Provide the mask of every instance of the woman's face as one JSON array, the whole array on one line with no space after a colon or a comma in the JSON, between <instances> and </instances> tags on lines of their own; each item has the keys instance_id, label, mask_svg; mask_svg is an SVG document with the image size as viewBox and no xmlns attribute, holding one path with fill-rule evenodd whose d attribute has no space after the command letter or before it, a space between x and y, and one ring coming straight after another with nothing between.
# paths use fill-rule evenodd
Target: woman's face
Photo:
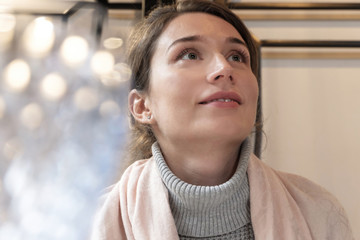
<instances>
[{"instance_id":1,"label":"woman's face","mask_svg":"<svg viewBox=\"0 0 360 240\"><path fill-rule=\"evenodd\" d=\"M251 70L249 52L241 36L233 26L222 19L212 15L203 13L186 13L172 20L160 36L151 62L150 86L146 101L153 117L152 122L153 131L159 141L189 142L201 140L232 141L239 143L245 139L251 131L255 121L258 93L258 87L256 78Z\"/></svg>"}]
</instances>

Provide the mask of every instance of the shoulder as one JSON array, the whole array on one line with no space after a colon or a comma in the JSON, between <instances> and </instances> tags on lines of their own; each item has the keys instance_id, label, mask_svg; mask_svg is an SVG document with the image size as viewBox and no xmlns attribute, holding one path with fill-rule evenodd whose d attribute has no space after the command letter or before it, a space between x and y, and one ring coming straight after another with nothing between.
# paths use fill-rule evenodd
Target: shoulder
<instances>
[{"instance_id":1,"label":"shoulder","mask_svg":"<svg viewBox=\"0 0 360 240\"><path fill-rule=\"evenodd\" d=\"M254 156L252 156L251 161L252 167L258 169L254 171L260 171L265 177L266 181L275 181L277 182L276 186L286 192L289 198L290 198L294 201L309 225L313 226L312 230L316 228L315 232L321 229L325 230L327 236L348 236L340 239L352 239L350 225L344 209L335 196L321 186L310 180L301 176L276 170L272 168ZM274 191L278 193L282 191L276 190ZM339 238L329 238L332 239L337 239Z\"/></svg>"},{"instance_id":2,"label":"shoulder","mask_svg":"<svg viewBox=\"0 0 360 240\"><path fill-rule=\"evenodd\" d=\"M123 173L118 181L104 189L102 196L100 198L100 204L102 205L108 201L112 202L120 201L119 197L134 189L136 190L137 185L139 185L139 181L142 177L148 170L151 164L151 158L147 159L138 160L131 164Z\"/></svg>"},{"instance_id":3,"label":"shoulder","mask_svg":"<svg viewBox=\"0 0 360 240\"><path fill-rule=\"evenodd\" d=\"M316 183L304 177L295 174L279 171L274 169L253 155L251 160L252 168L256 168L255 172L256 171L260 171L262 175L263 175L268 179L273 178L283 186L287 190L291 193L297 194L291 196L295 197L297 196L302 197L318 199L327 199L335 203L339 203L334 196L324 188Z\"/></svg>"},{"instance_id":4,"label":"shoulder","mask_svg":"<svg viewBox=\"0 0 360 240\"><path fill-rule=\"evenodd\" d=\"M132 164L125 170L118 183L118 187L124 190L131 188L136 188L136 187L139 183L140 182L147 181L148 176L150 175L153 168L154 163L153 158L148 159L137 160Z\"/></svg>"},{"instance_id":5,"label":"shoulder","mask_svg":"<svg viewBox=\"0 0 360 240\"><path fill-rule=\"evenodd\" d=\"M132 175L141 175L142 172L148 168L152 161L152 158L148 158L150 159L146 159L138 160L131 164L124 172L121 178L128 177Z\"/></svg>"},{"instance_id":6,"label":"shoulder","mask_svg":"<svg viewBox=\"0 0 360 240\"><path fill-rule=\"evenodd\" d=\"M326 237L333 237L330 239L352 239L349 220L343 207L336 197L324 188L321 186L306 178L293 174L277 171L276 172L286 188L296 201L299 207L305 216L308 216L308 223L320 227L315 229L323 228L327 229Z\"/></svg>"},{"instance_id":7,"label":"shoulder","mask_svg":"<svg viewBox=\"0 0 360 240\"><path fill-rule=\"evenodd\" d=\"M326 189L318 184L302 176L295 174L279 171L271 168L272 170L280 180L283 185L291 195L295 199L299 202L303 202L316 204L318 208L330 212L337 212L339 213L343 211L343 208L337 198Z\"/></svg>"}]
</instances>

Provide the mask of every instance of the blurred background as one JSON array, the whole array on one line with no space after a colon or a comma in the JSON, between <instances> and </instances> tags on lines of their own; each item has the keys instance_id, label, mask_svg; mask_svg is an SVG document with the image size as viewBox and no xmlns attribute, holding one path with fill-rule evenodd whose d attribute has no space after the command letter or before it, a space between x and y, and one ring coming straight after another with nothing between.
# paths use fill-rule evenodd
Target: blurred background
<instances>
[{"instance_id":1,"label":"blurred background","mask_svg":"<svg viewBox=\"0 0 360 240\"><path fill-rule=\"evenodd\" d=\"M90 230L93 217L105 188L117 181L122 166L128 131L127 95L131 71L126 63L125 54L128 35L136 23L143 18L154 5L172 2L171 0L104 0L76 1L54 0L0 0L0 239L23 240L87 239ZM277 169L302 175L325 187L338 198L348 214L356 239L360 238L360 193L358 185L360 181L360 94L360 1L265 1L248 0L244 1L217 1L226 4L241 17L259 42L261 57L262 116L264 124L264 132L256 140L263 160Z\"/></svg>"},{"instance_id":2,"label":"blurred background","mask_svg":"<svg viewBox=\"0 0 360 240\"><path fill-rule=\"evenodd\" d=\"M113 22L108 16L107 10L102 4L94 2L15 0L7 1L1 0L0 5L0 171L0 239L16 240L45 239L79 240L87 238L99 197L105 188L117 180L122 161L122 150L126 141L128 125L126 101L127 101L128 81L131 73L124 58L125 40L132 25L141 18L141 13Z\"/></svg>"}]
</instances>

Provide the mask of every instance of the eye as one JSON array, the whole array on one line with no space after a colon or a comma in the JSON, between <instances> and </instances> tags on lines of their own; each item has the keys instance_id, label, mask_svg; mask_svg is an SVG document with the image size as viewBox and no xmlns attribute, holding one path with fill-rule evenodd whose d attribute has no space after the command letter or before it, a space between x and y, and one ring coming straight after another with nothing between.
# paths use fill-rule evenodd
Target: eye
<instances>
[{"instance_id":1,"label":"eye","mask_svg":"<svg viewBox=\"0 0 360 240\"><path fill-rule=\"evenodd\" d=\"M247 63L250 57L248 53L245 51L234 50L233 52L232 50L228 58L227 59L227 60L232 62Z\"/></svg>"},{"instance_id":2,"label":"eye","mask_svg":"<svg viewBox=\"0 0 360 240\"><path fill-rule=\"evenodd\" d=\"M235 53L228 57L228 61L243 62L244 62L244 58L241 54Z\"/></svg>"},{"instance_id":3,"label":"eye","mask_svg":"<svg viewBox=\"0 0 360 240\"><path fill-rule=\"evenodd\" d=\"M193 52L188 52L190 53L185 54L182 59L194 60L198 59L198 58L197 54Z\"/></svg>"},{"instance_id":4,"label":"eye","mask_svg":"<svg viewBox=\"0 0 360 240\"><path fill-rule=\"evenodd\" d=\"M176 58L176 60L198 60L199 58L199 53L196 51L192 49L184 49L184 50L180 52L180 53Z\"/></svg>"}]
</instances>

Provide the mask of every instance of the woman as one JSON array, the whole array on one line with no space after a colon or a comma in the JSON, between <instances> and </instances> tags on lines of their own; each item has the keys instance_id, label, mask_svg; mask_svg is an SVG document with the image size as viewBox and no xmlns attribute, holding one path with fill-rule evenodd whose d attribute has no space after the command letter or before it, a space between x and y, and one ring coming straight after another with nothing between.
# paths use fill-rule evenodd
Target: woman
<instances>
[{"instance_id":1,"label":"woman","mask_svg":"<svg viewBox=\"0 0 360 240\"><path fill-rule=\"evenodd\" d=\"M293 175L278 172L268 167L253 155L249 136L255 124L258 95L257 70L257 57L255 43L245 26L229 9L210 1L180 1L175 5L156 9L136 29L132 36L129 59L133 72L132 89L129 95L129 107L131 114L134 137L132 145L133 159L146 159L136 161L127 169L118 183L112 188L99 215L93 239L352 239L351 231L343 209L336 200L325 190L303 178Z\"/></svg>"}]
</instances>

